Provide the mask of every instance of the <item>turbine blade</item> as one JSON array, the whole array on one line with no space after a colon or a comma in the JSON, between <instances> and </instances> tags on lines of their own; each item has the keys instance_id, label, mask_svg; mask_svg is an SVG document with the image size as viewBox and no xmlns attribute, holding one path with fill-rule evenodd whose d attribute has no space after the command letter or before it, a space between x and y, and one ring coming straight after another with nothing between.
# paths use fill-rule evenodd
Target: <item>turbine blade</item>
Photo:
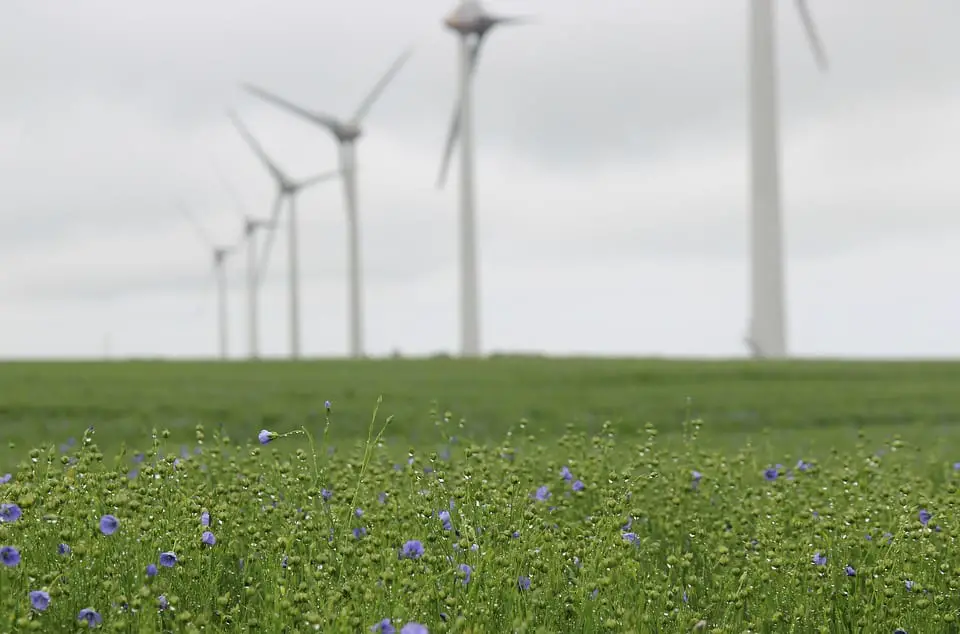
<instances>
[{"instance_id":1,"label":"turbine blade","mask_svg":"<svg viewBox=\"0 0 960 634\"><path fill-rule=\"evenodd\" d=\"M361 103L354 115L353 122L358 123L366 116L376 101L387 86L401 69L414 52L412 46L404 50L387 71L375 85L369 94Z\"/></svg>"},{"instance_id":2,"label":"turbine blade","mask_svg":"<svg viewBox=\"0 0 960 634\"><path fill-rule=\"evenodd\" d=\"M182 200L177 200L177 206L178 208L190 224L199 240L206 246L211 249L215 248L214 243L209 234L204 228L196 217Z\"/></svg>"},{"instance_id":3,"label":"turbine blade","mask_svg":"<svg viewBox=\"0 0 960 634\"><path fill-rule=\"evenodd\" d=\"M312 111L306 109L265 90L250 84L243 84L243 88L248 92L278 107L316 124L320 125L332 131L338 124L337 120L333 117L325 114Z\"/></svg>"},{"instance_id":4,"label":"turbine blade","mask_svg":"<svg viewBox=\"0 0 960 634\"><path fill-rule=\"evenodd\" d=\"M441 189L444 187L452 158L454 148L459 137L460 125L460 105L459 100L455 103L450 123L443 156L437 183L437 188Z\"/></svg>"},{"instance_id":5,"label":"turbine blade","mask_svg":"<svg viewBox=\"0 0 960 634\"><path fill-rule=\"evenodd\" d=\"M268 230L264 243L262 246L261 259L257 267L256 275L257 285L261 284L266 272L274 236L278 229L277 225L284 198L283 190L279 190L270 219L269 223L265 225Z\"/></svg>"},{"instance_id":6,"label":"turbine blade","mask_svg":"<svg viewBox=\"0 0 960 634\"><path fill-rule=\"evenodd\" d=\"M264 164L273 176L278 180L283 180L282 174L275 164L269 158L259 143L250 132L236 113L232 111L227 111L234 125L244 140L247 144Z\"/></svg>"},{"instance_id":7,"label":"turbine blade","mask_svg":"<svg viewBox=\"0 0 960 634\"><path fill-rule=\"evenodd\" d=\"M304 180L298 183L298 188L301 189L306 188L312 185L335 178L340 176L340 170L333 170L335 171L330 171L319 174Z\"/></svg>"},{"instance_id":8,"label":"turbine blade","mask_svg":"<svg viewBox=\"0 0 960 634\"><path fill-rule=\"evenodd\" d=\"M796 6L814 56L819 67L823 71L827 71L828 65L826 54L815 24L808 6L806 0L796 0Z\"/></svg>"},{"instance_id":9,"label":"turbine blade","mask_svg":"<svg viewBox=\"0 0 960 634\"><path fill-rule=\"evenodd\" d=\"M208 158L212 169L217 177L222 187L233 200L235 206L231 208L235 216L242 221L249 215L247 207L243 202L236 189L233 185L224 175L218 164L212 155L208 154Z\"/></svg>"}]
</instances>

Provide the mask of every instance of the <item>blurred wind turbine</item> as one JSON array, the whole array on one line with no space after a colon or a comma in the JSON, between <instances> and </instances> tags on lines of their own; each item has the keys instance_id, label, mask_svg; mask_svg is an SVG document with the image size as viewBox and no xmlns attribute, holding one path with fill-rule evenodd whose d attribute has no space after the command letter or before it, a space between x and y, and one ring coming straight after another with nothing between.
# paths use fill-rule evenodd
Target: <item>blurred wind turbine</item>
<instances>
[{"instance_id":1,"label":"blurred wind turbine","mask_svg":"<svg viewBox=\"0 0 960 634\"><path fill-rule=\"evenodd\" d=\"M775 37L775 0L750 0L750 75L749 98L750 108L751 292L751 318L747 343L753 356L759 358L785 358L787 354L785 308L783 238L780 185L777 68ZM826 55L805 0L795 0L800 19L818 65L823 72L827 69Z\"/></svg>"},{"instance_id":2,"label":"blurred wind turbine","mask_svg":"<svg viewBox=\"0 0 960 634\"><path fill-rule=\"evenodd\" d=\"M343 182L347 219L349 294L349 349L351 358L361 358L363 354L363 330L361 264L356 169L356 142L362 133L361 124L378 98L412 54L412 48L408 48L396 60L360 104L350 120L339 119L323 113L303 108L251 84L243 84L246 90L262 99L326 129L331 133L339 146L340 171L343 175Z\"/></svg>"},{"instance_id":3,"label":"blurred wind turbine","mask_svg":"<svg viewBox=\"0 0 960 634\"><path fill-rule=\"evenodd\" d=\"M182 201L178 206L193 228L198 238L204 246L212 250L213 255L214 271L217 286L218 308L218 323L219 355L221 360L226 360L229 353L228 349L229 343L228 331L227 280L225 264L226 259L233 251L235 247L228 247L216 246L213 241L194 215L190 211Z\"/></svg>"},{"instance_id":4,"label":"blurred wind turbine","mask_svg":"<svg viewBox=\"0 0 960 634\"><path fill-rule=\"evenodd\" d=\"M296 201L297 195L303 190L315 184L332 179L340 174L339 170L322 173L304 180L296 181L289 178L266 154L260 145L235 113L229 112L230 116L239 133L265 166L275 180L277 187L277 196L267 226L271 230L267 233L260 262L255 268L253 284L255 288L264 278L274 235L278 227L278 222L285 198L289 200L288 211L289 218L288 235L290 313L290 353L292 359L299 359L301 355L298 240L297 230ZM256 304L254 299L254 308L250 314L256 320Z\"/></svg>"},{"instance_id":5,"label":"blurred wind turbine","mask_svg":"<svg viewBox=\"0 0 960 634\"><path fill-rule=\"evenodd\" d=\"M251 215L234 188L217 167L215 163L211 162L213 168L223 188L228 192L236 206L235 211L242 223L242 235L241 242L244 246L247 254L247 291L249 358L255 360L259 358L259 299L257 271L257 249L256 236L257 232L270 226L268 221L257 219Z\"/></svg>"},{"instance_id":6,"label":"blurred wind turbine","mask_svg":"<svg viewBox=\"0 0 960 634\"><path fill-rule=\"evenodd\" d=\"M530 18L498 16L487 12L478 0L463 0L444 20L444 25L460 37L459 90L449 129L437 184L438 188L443 188L456 141L460 141L460 246L461 268L460 292L461 296L461 353L465 358L481 355L479 301L476 241L474 170L474 152L472 122L472 102L471 93L473 77L477 67L479 52L485 36L496 26L529 22Z\"/></svg>"}]
</instances>

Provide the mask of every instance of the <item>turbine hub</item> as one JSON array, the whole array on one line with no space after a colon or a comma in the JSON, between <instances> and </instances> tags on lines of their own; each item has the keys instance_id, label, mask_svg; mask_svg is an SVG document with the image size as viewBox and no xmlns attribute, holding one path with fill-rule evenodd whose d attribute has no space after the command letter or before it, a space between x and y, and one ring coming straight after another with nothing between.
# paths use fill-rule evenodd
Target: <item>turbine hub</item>
<instances>
[{"instance_id":1,"label":"turbine hub","mask_svg":"<svg viewBox=\"0 0 960 634\"><path fill-rule=\"evenodd\" d=\"M498 19L486 11L479 2L469 0L462 3L444 19L444 26L464 36L471 35L482 36L498 23Z\"/></svg>"},{"instance_id":2,"label":"turbine hub","mask_svg":"<svg viewBox=\"0 0 960 634\"><path fill-rule=\"evenodd\" d=\"M362 130L358 124L350 122L338 124L333 130L334 134L340 142L347 142L354 141L361 136Z\"/></svg>"}]
</instances>

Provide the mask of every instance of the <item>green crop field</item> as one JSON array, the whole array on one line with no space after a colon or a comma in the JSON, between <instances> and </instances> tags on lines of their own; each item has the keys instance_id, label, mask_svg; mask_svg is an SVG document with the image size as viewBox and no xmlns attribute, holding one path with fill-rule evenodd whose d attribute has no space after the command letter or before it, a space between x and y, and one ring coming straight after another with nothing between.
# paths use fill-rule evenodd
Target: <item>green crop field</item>
<instances>
[{"instance_id":1,"label":"green crop field","mask_svg":"<svg viewBox=\"0 0 960 634\"><path fill-rule=\"evenodd\" d=\"M960 568L958 486L960 482L960 363L724 362L503 358L473 361L422 360L230 363L9 363L0 365L0 475L0 544L0 631L60 631L91 627L118 632L758 632L960 632Z\"/></svg>"}]
</instances>

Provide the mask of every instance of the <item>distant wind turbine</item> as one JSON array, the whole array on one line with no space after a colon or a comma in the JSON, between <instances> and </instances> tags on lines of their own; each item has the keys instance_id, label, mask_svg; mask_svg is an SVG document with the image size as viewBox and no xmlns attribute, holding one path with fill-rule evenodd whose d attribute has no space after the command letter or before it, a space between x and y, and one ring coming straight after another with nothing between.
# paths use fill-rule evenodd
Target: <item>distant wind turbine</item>
<instances>
[{"instance_id":1,"label":"distant wind turbine","mask_svg":"<svg viewBox=\"0 0 960 634\"><path fill-rule=\"evenodd\" d=\"M256 235L258 231L269 227L269 222L252 217L233 186L212 161L212 166L223 188L228 192L236 206L236 213L242 223L243 229L241 243L244 244L247 255L247 291L249 359L259 359L259 299L257 269L258 265Z\"/></svg>"},{"instance_id":2,"label":"distant wind turbine","mask_svg":"<svg viewBox=\"0 0 960 634\"><path fill-rule=\"evenodd\" d=\"M775 37L775 0L750 0L750 75L749 98L750 107L751 217L751 317L747 344L755 358L785 358L787 354L785 307L783 238L780 183L777 69ZM805 0L795 0L799 15L817 63L822 71L827 70L827 59Z\"/></svg>"},{"instance_id":3,"label":"distant wind turbine","mask_svg":"<svg viewBox=\"0 0 960 634\"><path fill-rule=\"evenodd\" d=\"M285 198L289 200L288 211L288 235L290 314L290 353L292 359L299 359L301 355L299 279L298 236L296 198L301 191L315 184L332 179L340 174L339 170L326 172L301 181L292 180L267 156L260 145L235 113L230 111L229 115L238 131L253 151L260 159L276 182L277 188L277 195L268 224L269 231L266 237L260 262L256 267L256 276L255 285L262 281L264 277L274 236L278 228L278 222ZM251 314L255 320L256 304L254 299L254 308Z\"/></svg>"},{"instance_id":4,"label":"distant wind turbine","mask_svg":"<svg viewBox=\"0 0 960 634\"><path fill-rule=\"evenodd\" d=\"M472 80L477 67L480 48L485 37L497 25L528 23L530 18L497 16L489 13L477 0L461 0L460 4L444 19L444 25L460 37L459 91L448 133L437 185L443 188L456 141L460 141L460 246L461 268L460 292L461 332L461 353L465 358L481 355L480 329L479 288L477 264L474 174L474 152L472 122Z\"/></svg>"},{"instance_id":5,"label":"distant wind turbine","mask_svg":"<svg viewBox=\"0 0 960 634\"><path fill-rule=\"evenodd\" d=\"M210 248L213 254L214 273L217 286L218 308L218 325L219 355L221 360L227 360L229 353L227 279L225 264L227 256L233 252L234 247L216 246L211 238L197 219L182 202L179 206L182 212L192 226L198 238L205 247Z\"/></svg>"},{"instance_id":6,"label":"distant wind turbine","mask_svg":"<svg viewBox=\"0 0 960 634\"><path fill-rule=\"evenodd\" d=\"M345 120L301 107L251 84L243 84L246 91L328 130L339 144L340 168L342 173L347 217L349 296L349 349L351 358L360 358L364 355L360 238L359 217L358 212L355 143L362 133L361 124L380 95L412 54L412 48L408 48L396 60L360 104L351 119Z\"/></svg>"}]
</instances>

